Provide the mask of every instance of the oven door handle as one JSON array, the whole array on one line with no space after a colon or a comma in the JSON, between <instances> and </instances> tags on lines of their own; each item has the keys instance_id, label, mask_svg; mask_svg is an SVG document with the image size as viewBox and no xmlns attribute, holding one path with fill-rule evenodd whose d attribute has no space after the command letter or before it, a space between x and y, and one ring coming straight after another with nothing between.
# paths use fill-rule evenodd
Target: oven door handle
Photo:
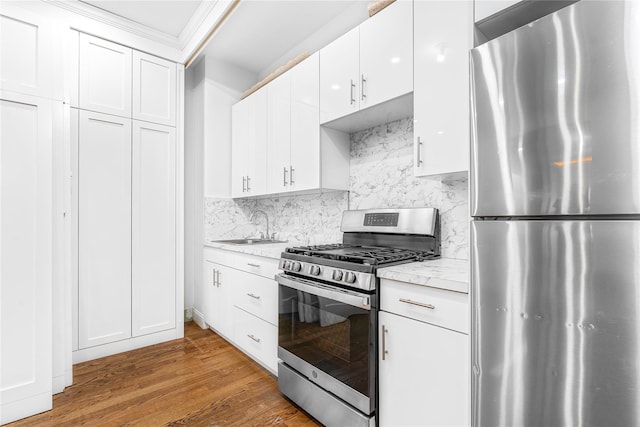
<instances>
[{"instance_id":1,"label":"oven door handle","mask_svg":"<svg viewBox=\"0 0 640 427\"><path fill-rule=\"evenodd\" d=\"M299 279L293 279L283 274L277 274L275 277L276 281L281 285L322 297L330 299L359 308L367 310L371 310L371 300L369 295L357 293L331 287L327 285L315 283L311 284L310 282Z\"/></svg>"}]
</instances>

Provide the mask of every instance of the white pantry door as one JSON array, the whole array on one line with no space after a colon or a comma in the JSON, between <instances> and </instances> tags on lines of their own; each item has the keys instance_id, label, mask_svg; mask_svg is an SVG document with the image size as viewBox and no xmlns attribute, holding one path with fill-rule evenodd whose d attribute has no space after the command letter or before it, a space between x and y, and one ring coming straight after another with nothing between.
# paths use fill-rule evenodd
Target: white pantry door
<instances>
[{"instance_id":1,"label":"white pantry door","mask_svg":"<svg viewBox=\"0 0 640 427\"><path fill-rule=\"evenodd\" d=\"M0 423L6 423L51 409L52 405L52 160L52 102L41 98L0 91Z\"/></svg>"},{"instance_id":2,"label":"white pantry door","mask_svg":"<svg viewBox=\"0 0 640 427\"><path fill-rule=\"evenodd\" d=\"M79 111L79 158L79 249L78 253L79 271L79 317L78 321L80 349L121 340L131 337L131 120L109 115L84 111Z\"/></svg>"},{"instance_id":3,"label":"white pantry door","mask_svg":"<svg viewBox=\"0 0 640 427\"><path fill-rule=\"evenodd\" d=\"M174 328L176 323L176 141L175 128L162 125L133 121L132 199L132 336L138 336Z\"/></svg>"}]
</instances>

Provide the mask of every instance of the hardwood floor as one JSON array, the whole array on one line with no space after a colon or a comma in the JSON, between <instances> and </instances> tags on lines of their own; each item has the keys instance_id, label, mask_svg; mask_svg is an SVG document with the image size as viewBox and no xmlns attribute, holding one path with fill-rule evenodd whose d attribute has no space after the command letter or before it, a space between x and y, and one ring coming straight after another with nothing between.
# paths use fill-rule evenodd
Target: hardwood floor
<instances>
[{"instance_id":1,"label":"hardwood floor","mask_svg":"<svg viewBox=\"0 0 640 427\"><path fill-rule=\"evenodd\" d=\"M53 410L10 424L11 427L26 426L120 426L124 425L147 426L261 426L270 425L293 426L316 426L320 425L279 393L276 379L239 350L210 330L203 330L192 321L185 325L185 338L75 365L74 370L74 384L63 392L54 396Z\"/></svg>"}]
</instances>

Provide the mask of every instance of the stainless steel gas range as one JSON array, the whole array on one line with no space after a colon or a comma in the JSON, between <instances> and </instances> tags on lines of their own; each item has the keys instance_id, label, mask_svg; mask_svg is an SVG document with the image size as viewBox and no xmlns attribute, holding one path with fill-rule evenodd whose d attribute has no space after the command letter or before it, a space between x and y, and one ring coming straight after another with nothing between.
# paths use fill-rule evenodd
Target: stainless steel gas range
<instances>
[{"instance_id":1,"label":"stainless steel gas range","mask_svg":"<svg viewBox=\"0 0 640 427\"><path fill-rule=\"evenodd\" d=\"M377 402L377 335L378 281L375 270L382 267L438 257L440 252L440 231L438 210L431 208L344 211L342 221L343 242L336 244L287 248L282 254L278 268L284 271L275 276L279 286L278 382L280 391L325 425L332 426L375 426Z\"/></svg>"}]
</instances>

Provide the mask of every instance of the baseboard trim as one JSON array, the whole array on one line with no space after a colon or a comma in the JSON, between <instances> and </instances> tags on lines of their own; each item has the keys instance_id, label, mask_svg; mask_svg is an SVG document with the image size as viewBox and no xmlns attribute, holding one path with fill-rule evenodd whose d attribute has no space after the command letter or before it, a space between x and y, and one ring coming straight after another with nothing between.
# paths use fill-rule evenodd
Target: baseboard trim
<instances>
[{"instance_id":1,"label":"baseboard trim","mask_svg":"<svg viewBox=\"0 0 640 427\"><path fill-rule=\"evenodd\" d=\"M196 309L194 307L193 311L192 316L193 321L199 326L203 329L208 329L208 326L205 320L205 316Z\"/></svg>"}]
</instances>

